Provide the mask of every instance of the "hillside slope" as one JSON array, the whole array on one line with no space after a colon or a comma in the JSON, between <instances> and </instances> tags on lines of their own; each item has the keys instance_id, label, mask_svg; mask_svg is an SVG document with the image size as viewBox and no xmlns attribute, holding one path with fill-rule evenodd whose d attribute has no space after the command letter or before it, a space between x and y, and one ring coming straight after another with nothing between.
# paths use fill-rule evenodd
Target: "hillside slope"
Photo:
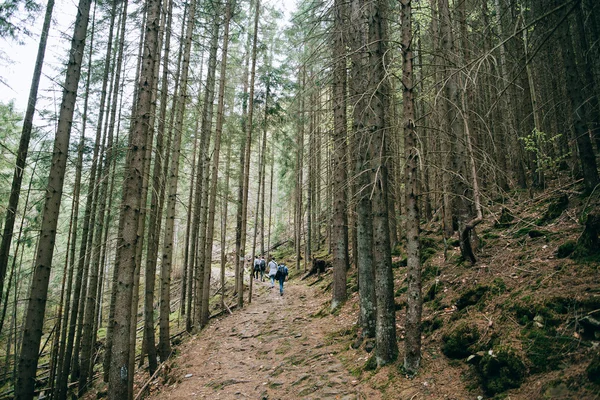
<instances>
[{"instance_id":1,"label":"hillside slope","mask_svg":"<svg viewBox=\"0 0 600 400\"><path fill-rule=\"evenodd\" d=\"M479 227L478 262L473 266L461 261L458 249L451 240L444 241L435 222L424 227L422 238L424 312L423 317L423 355L421 373L410 381L401 372L401 359L395 364L374 371L369 363L371 342L357 342L358 299L355 268L349 272L349 300L332 315L329 310L331 273L301 281L298 274L289 281L283 298L263 284L258 283L257 297L249 307L212 322L208 328L179 347L177 357L168 363L167 370L151 384L152 398L176 398L347 399L454 399L497 398L524 399L599 399L600 279L598 256L593 254L573 258L565 257L573 248L581 234L586 216L598 211L598 196L585 197L568 187L531 199L525 197L488 209L486 222ZM394 258L398 338L402 339L405 314L405 261L400 247ZM399 343L402 358L403 341Z\"/></svg>"}]
</instances>

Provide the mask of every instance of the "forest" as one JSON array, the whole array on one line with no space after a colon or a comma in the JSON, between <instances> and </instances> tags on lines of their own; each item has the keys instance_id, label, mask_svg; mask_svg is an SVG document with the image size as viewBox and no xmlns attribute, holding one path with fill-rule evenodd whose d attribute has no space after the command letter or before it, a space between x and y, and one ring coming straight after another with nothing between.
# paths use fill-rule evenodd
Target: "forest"
<instances>
[{"instance_id":1,"label":"forest","mask_svg":"<svg viewBox=\"0 0 600 400\"><path fill-rule=\"evenodd\" d=\"M600 399L600 2L591 0L320 0L274 2L263 0L90 0L65 1L5 0L0 7L0 53L0 209L0 399L163 398L160 392L197 376L175 377L192 343L208 342L219 326L261 321L260 303L280 301L286 334L338 357L348 378L298 389L320 372L312 369L288 386L272 371L267 383L231 379L211 386L208 398L240 398L246 392L227 388L238 384L254 398L348 398L391 399L443 398ZM290 268L285 297L252 276L254 257L263 255ZM37 49L31 80L9 81L2 71L29 40ZM313 344L296 320L333 330ZM11 93L29 94L22 110L10 99ZM285 359L289 368L309 362Z\"/></svg>"}]
</instances>

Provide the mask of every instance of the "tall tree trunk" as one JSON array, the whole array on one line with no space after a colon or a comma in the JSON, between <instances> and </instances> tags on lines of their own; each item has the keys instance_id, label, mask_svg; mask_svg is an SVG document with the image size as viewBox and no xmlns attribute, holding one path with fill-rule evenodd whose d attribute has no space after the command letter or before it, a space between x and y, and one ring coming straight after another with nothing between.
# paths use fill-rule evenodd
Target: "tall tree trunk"
<instances>
[{"instance_id":1,"label":"tall tree trunk","mask_svg":"<svg viewBox=\"0 0 600 400\"><path fill-rule=\"evenodd\" d=\"M73 344L77 321L79 301L82 283L83 268L85 257L91 209L92 193L88 190L84 220L82 238L79 257L77 261L77 272L75 282L75 287L73 291L73 275L75 270L77 234L77 225L79 210L84 146L86 129L91 75L93 48L95 33L95 7L91 30L87 70L88 74L86 79L84 103L82 121L82 130L78 146L78 156L76 168L75 186L73 196L76 201L73 222L76 229L73 232L71 254L71 265L67 288L66 309L59 356L59 361L56 398L61 400L67 398L67 385L71 367ZM95 144L93 161L90 178L95 175L98 149ZM73 302L71 306L70 299L73 295ZM97 136L96 143L100 140ZM69 312L70 306L73 311Z\"/></svg>"},{"instance_id":2,"label":"tall tree trunk","mask_svg":"<svg viewBox=\"0 0 600 400\"><path fill-rule=\"evenodd\" d=\"M587 101L584 97L583 86L575 62L575 56L572 46L572 37L569 29L568 20L562 21L562 40L568 43L563 47L564 57L564 71L566 79L567 89L568 96L571 102L574 126L574 130L585 187L587 191L592 191L600 181L596 162L591 141L585 119L586 113ZM579 7L577 3L574 7Z\"/></svg>"},{"instance_id":3,"label":"tall tree trunk","mask_svg":"<svg viewBox=\"0 0 600 400\"><path fill-rule=\"evenodd\" d=\"M93 347L92 341L93 337L92 328L95 317L94 313L97 293L98 274L100 266L100 256L102 244L104 215L106 207L106 198L108 187L108 175L110 168L110 162L112 146L112 130L109 134L106 150L106 155L103 167L99 171L99 177L98 182L101 186L98 199L98 213L95 219L99 222L95 225L96 230L93 235L94 239L92 249L90 278L88 284L87 297L83 318L81 369L79 377L79 397L85 392L87 384L89 366L91 362ZM105 59L103 80L97 126L97 130L103 130L102 122L104 114L107 94L107 88L111 66L111 58L113 50L114 23L117 11L117 2L113 1L111 7L109 33ZM112 90L116 90L116 86Z\"/></svg>"},{"instance_id":4,"label":"tall tree trunk","mask_svg":"<svg viewBox=\"0 0 600 400\"><path fill-rule=\"evenodd\" d=\"M158 349L161 360L166 360L171 353L169 320L170 314L170 288L173 254L174 227L176 212L181 140L187 98L188 78L192 39L196 16L196 0L192 0L189 5L183 49L183 58L181 69L179 101L176 109L174 138L171 147L171 162L168 182L169 186L165 227L160 278L161 282L160 289L160 315L159 320L160 328Z\"/></svg>"},{"instance_id":5,"label":"tall tree trunk","mask_svg":"<svg viewBox=\"0 0 600 400\"><path fill-rule=\"evenodd\" d=\"M256 7L252 47L250 76L248 106L248 114L246 124L246 134L243 181L242 211L241 226L240 249L238 253L238 257L245 257L246 231L247 221L248 195L249 189L250 151L252 142L253 124L254 101L255 81L255 77L258 40L258 27L260 11L260 0L256 0ZM238 307L243 308L243 275L245 268L245 261L240 269L240 278L238 292ZM253 277L249 276L250 280Z\"/></svg>"},{"instance_id":6,"label":"tall tree trunk","mask_svg":"<svg viewBox=\"0 0 600 400\"><path fill-rule=\"evenodd\" d=\"M366 57L367 51L364 47L364 43L369 43L368 32L365 32L365 19L362 0L353 0L351 7L351 23L352 27L351 50L352 65L350 79L350 103L354 104L353 115L353 146L355 156L354 175L356 186L356 196L357 224L356 230L357 242L357 259L360 305L360 320L362 338L374 338L376 331L376 313L375 278L373 259L373 226L370 196L369 168L367 159L368 149L368 133L364 114L369 107L368 100L369 96L365 96L367 85L364 71L369 71Z\"/></svg>"},{"instance_id":7,"label":"tall tree trunk","mask_svg":"<svg viewBox=\"0 0 600 400\"><path fill-rule=\"evenodd\" d=\"M143 177L141 173L144 169L146 148L150 126L153 95L152 90L153 86L159 29L161 0L149 0L147 4L148 9L145 30L145 44L135 109L133 115L124 179L117 251L115 258L115 265L118 269L116 273L116 280L113 290L115 294L115 310L112 333L113 338L109 376L109 398L127 398L131 391L129 385L129 375L134 373L129 370L130 348L130 334L132 314L131 306L134 299L134 278L136 266L136 253L142 193Z\"/></svg>"},{"instance_id":8,"label":"tall tree trunk","mask_svg":"<svg viewBox=\"0 0 600 400\"><path fill-rule=\"evenodd\" d=\"M230 170L231 160L231 150L232 144L230 139L227 144L227 150L225 174L225 183L223 191L221 207L222 206L221 240L221 267L220 271L221 309L225 310L225 269L227 260L226 251L226 244L227 222L228 213L229 193Z\"/></svg>"},{"instance_id":9,"label":"tall tree trunk","mask_svg":"<svg viewBox=\"0 0 600 400\"><path fill-rule=\"evenodd\" d=\"M209 314L209 302L212 253L214 230L214 226L218 177L220 148L224 121L224 106L226 79L230 21L233 7L232 2L235 0L228 0L225 7L225 16L220 76L215 137L215 141L213 153L213 161L209 204L206 243L205 271L202 304L202 311L200 325L205 327L208 322Z\"/></svg>"},{"instance_id":10,"label":"tall tree trunk","mask_svg":"<svg viewBox=\"0 0 600 400\"><path fill-rule=\"evenodd\" d=\"M347 204L347 148L346 144L347 138L347 110L346 94L347 90L346 49L344 40L345 26L347 18L346 4L341 0L336 0L334 4L333 57L333 96L334 124L332 132L333 152L333 208L331 236L333 273L333 287L331 308L335 309L346 300L346 275L349 264L348 259L348 227Z\"/></svg>"},{"instance_id":11,"label":"tall tree trunk","mask_svg":"<svg viewBox=\"0 0 600 400\"><path fill-rule=\"evenodd\" d=\"M214 18L212 25L209 60L201 128L204 142L201 146L201 155L200 160L202 163L198 170L198 184L196 197L198 214L195 215L199 230L195 266L195 289L194 330L198 332L201 327L202 311L202 305L205 271L206 266L205 259L207 246L206 237L208 204L207 206L210 153L209 146L211 139L216 79L217 57L219 32L220 28L219 7L218 3L213 3Z\"/></svg>"},{"instance_id":12,"label":"tall tree trunk","mask_svg":"<svg viewBox=\"0 0 600 400\"><path fill-rule=\"evenodd\" d=\"M90 0L80 0L74 30L60 109L51 165L49 174L35 264L29 300L25 317L22 345L19 359L17 381L15 388L15 396L22 399L32 399L34 392L35 375L37 367L39 347L43 330L43 326L53 254L67 161L69 141L80 75L89 18Z\"/></svg>"},{"instance_id":13,"label":"tall tree trunk","mask_svg":"<svg viewBox=\"0 0 600 400\"><path fill-rule=\"evenodd\" d=\"M384 114L387 108L384 89L386 80L384 64L384 58L387 38L385 17L387 9L383 0L377 0L366 4L365 16L369 32L367 45L364 50L368 52L368 84L366 94L371 95L369 109L365 116L366 128L371 134L369 145L369 151L373 188L371 195L372 207L373 239L373 262L375 266L375 289L377 301L376 328L376 346L375 355L378 367L392 362L397 358L398 350L396 339L396 331L393 274L392 270L388 204L388 177L386 136L384 122Z\"/></svg>"},{"instance_id":14,"label":"tall tree trunk","mask_svg":"<svg viewBox=\"0 0 600 400\"><path fill-rule=\"evenodd\" d=\"M169 65L171 30L173 15L173 0L168 1L166 28L165 30L164 51L161 90L161 95L156 144L155 157L152 180L152 194L150 206L150 214L148 230L148 246L145 275L145 287L144 310L145 321L144 326L144 349L148 356L150 376L154 373L157 367L157 351L155 341L154 310L154 297L156 278L156 273L162 218L162 207L158 207L162 199L160 197L164 183L163 171L165 155L168 150L164 146L164 137L166 122L166 111L168 100Z\"/></svg>"},{"instance_id":15,"label":"tall tree trunk","mask_svg":"<svg viewBox=\"0 0 600 400\"><path fill-rule=\"evenodd\" d=\"M404 145L406 164L405 168L406 190L406 224L408 280L405 340L405 346L404 369L408 375L414 376L419 368L421 357L421 316L422 312L421 275L419 236L418 182L419 154L417 146L417 137L415 124L413 62L412 45L413 41L411 0L401 0L402 10L402 35L403 73L402 81L403 87Z\"/></svg>"}]
</instances>

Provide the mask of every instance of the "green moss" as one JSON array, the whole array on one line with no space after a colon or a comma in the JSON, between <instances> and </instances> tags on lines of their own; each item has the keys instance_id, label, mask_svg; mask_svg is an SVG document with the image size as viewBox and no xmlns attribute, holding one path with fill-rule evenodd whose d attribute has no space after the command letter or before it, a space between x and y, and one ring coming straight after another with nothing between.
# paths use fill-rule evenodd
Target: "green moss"
<instances>
[{"instance_id":1,"label":"green moss","mask_svg":"<svg viewBox=\"0 0 600 400\"><path fill-rule=\"evenodd\" d=\"M568 353L570 348L576 345L571 338L558 335L554 329L543 329L533 328L531 329L525 329L522 333L522 340L526 355L531 364L530 369L532 373L536 373L550 371L559 369L561 363L564 358L564 354Z\"/></svg>"},{"instance_id":2,"label":"green moss","mask_svg":"<svg viewBox=\"0 0 600 400\"><path fill-rule=\"evenodd\" d=\"M407 258L405 255L404 257L399 260L400 261L392 262L392 268L396 268L405 267L407 266Z\"/></svg>"},{"instance_id":3,"label":"green moss","mask_svg":"<svg viewBox=\"0 0 600 400\"><path fill-rule=\"evenodd\" d=\"M423 264L437 253L437 250L433 248L425 248L421 250L420 254L420 258L421 264Z\"/></svg>"},{"instance_id":4,"label":"green moss","mask_svg":"<svg viewBox=\"0 0 600 400\"><path fill-rule=\"evenodd\" d=\"M393 256L399 256L403 253L401 251L401 247L399 244L392 249L391 254Z\"/></svg>"},{"instance_id":5,"label":"green moss","mask_svg":"<svg viewBox=\"0 0 600 400\"><path fill-rule=\"evenodd\" d=\"M503 207L501 213L500 217L494 226L497 228L505 228L511 225L514 219L514 217L507 208Z\"/></svg>"},{"instance_id":6,"label":"green moss","mask_svg":"<svg viewBox=\"0 0 600 400\"><path fill-rule=\"evenodd\" d=\"M435 299L436 295L443 290L443 286L440 282L436 282L430 286L426 293L423 297L423 301L424 303L429 302Z\"/></svg>"},{"instance_id":7,"label":"green moss","mask_svg":"<svg viewBox=\"0 0 600 400\"><path fill-rule=\"evenodd\" d=\"M372 371L377 369L377 364L376 357L374 354L368 359L363 368L366 371Z\"/></svg>"},{"instance_id":8,"label":"green moss","mask_svg":"<svg viewBox=\"0 0 600 400\"><path fill-rule=\"evenodd\" d=\"M484 239L491 240L495 239L499 239L500 237L500 235L494 233L488 232L484 233L483 233L481 237Z\"/></svg>"},{"instance_id":9,"label":"green moss","mask_svg":"<svg viewBox=\"0 0 600 400\"><path fill-rule=\"evenodd\" d=\"M538 221L539 224L544 224L552 221L557 218L561 215L563 211L567 209L569 202L568 196L565 194L553 200L549 205L547 210L544 214Z\"/></svg>"},{"instance_id":10,"label":"green moss","mask_svg":"<svg viewBox=\"0 0 600 400\"><path fill-rule=\"evenodd\" d=\"M441 272L438 266L430 265L426 267L423 269L421 278L423 282L425 282L435 277L439 276Z\"/></svg>"},{"instance_id":11,"label":"green moss","mask_svg":"<svg viewBox=\"0 0 600 400\"><path fill-rule=\"evenodd\" d=\"M576 247L576 242L572 240L569 240L558 247L556 254L557 258L565 258L571 255L574 251Z\"/></svg>"},{"instance_id":12,"label":"green moss","mask_svg":"<svg viewBox=\"0 0 600 400\"><path fill-rule=\"evenodd\" d=\"M419 241L421 249L430 248L438 249L438 246L435 239L427 236L421 236L420 238L419 236Z\"/></svg>"},{"instance_id":13,"label":"green moss","mask_svg":"<svg viewBox=\"0 0 600 400\"><path fill-rule=\"evenodd\" d=\"M526 369L521 359L513 352L509 350L501 349L496 352L491 354L486 354L479 362L476 367L482 387L487 395L493 396L509 389L519 387L522 383L525 377Z\"/></svg>"},{"instance_id":14,"label":"green moss","mask_svg":"<svg viewBox=\"0 0 600 400\"><path fill-rule=\"evenodd\" d=\"M502 278L495 278L492 283L490 289L493 294L498 295L505 293L507 290L506 284Z\"/></svg>"},{"instance_id":15,"label":"green moss","mask_svg":"<svg viewBox=\"0 0 600 400\"><path fill-rule=\"evenodd\" d=\"M425 333L431 333L439 329L443 326L443 321L441 318L437 317L435 318L430 320L426 320L422 322L422 332Z\"/></svg>"},{"instance_id":16,"label":"green moss","mask_svg":"<svg viewBox=\"0 0 600 400\"><path fill-rule=\"evenodd\" d=\"M403 294L408 290L408 286L405 286L398 288L395 293L396 298L397 297Z\"/></svg>"},{"instance_id":17,"label":"green moss","mask_svg":"<svg viewBox=\"0 0 600 400\"><path fill-rule=\"evenodd\" d=\"M456 303L457 309L461 310L467 307L467 306L474 305L480 302L484 295L491 289L487 286L480 285L463 293Z\"/></svg>"},{"instance_id":18,"label":"green moss","mask_svg":"<svg viewBox=\"0 0 600 400\"><path fill-rule=\"evenodd\" d=\"M557 325L560 323L560 319L556 317L551 308L543 304L533 303L531 296L524 296L519 303L514 304L509 309L514 312L517 320L520 324L526 326L531 324L537 316L541 317L546 328L552 327Z\"/></svg>"},{"instance_id":19,"label":"green moss","mask_svg":"<svg viewBox=\"0 0 600 400\"><path fill-rule=\"evenodd\" d=\"M598 353L592 360L586 370L587 376L590 381L591 382L597 385L600 385L600 356Z\"/></svg>"},{"instance_id":20,"label":"green moss","mask_svg":"<svg viewBox=\"0 0 600 400\"><path fill-rule=\"evenodd\" d=\"M443 342L442 351L448 358L455 359L462 359L477 351L475 345L480 338L480 334L477 327L473 325L465 323L461 323L453 330L447 334L443 335L442 340Z\"/></svg>"}]
</instances>

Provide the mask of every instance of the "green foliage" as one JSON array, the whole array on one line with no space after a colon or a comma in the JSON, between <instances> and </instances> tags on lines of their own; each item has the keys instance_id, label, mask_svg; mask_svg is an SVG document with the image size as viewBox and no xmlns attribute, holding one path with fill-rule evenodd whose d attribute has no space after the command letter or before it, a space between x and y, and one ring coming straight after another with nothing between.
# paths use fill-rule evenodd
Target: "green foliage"
<instances>
[{"instance_id":1,"label":"green foliage","mask_svg":"<svg viewBox=\"0 0 600 400\"><path fill-rule=\"evenodd\" d=\"M560 165L570 157L570 152L557 157L553 157L548 153L547 149L553 148L554 143L563 135L559 134L553 136L538 130L535 127L530 134L519 138L523 143L524 149L528 152L533 153L536 157L538 161L537 172L549 172L556 174L560 169Z\"/></svg>"},{"instance_id":2,"label":"green foliage","mask_svg":"<svg viewBox=\"0 0 600 400\"><path fill-rule=\"evenodd\" d=\"M462 359L477 351L475 346L480 337L479 329L474 325L466 323L461 323L449 333L445 334L442 338L443 344L442 351L448 358L455 359Z\"/></svg>"},{"instance_id":3,"label":"green foliage","mask_svg":"<svg viewBox=\"0 0 600 400\"><path fill-rule=\"evenodd\" d=\"M4 0L0 5L0 37L18 40L21 34L30 35L31 33L28 29L34 21L36 15L41 8L39 4L32 0Z\"/></svg>"},{"instance_id":4,"label":"green foliage","mask_svg":"<svg viewBox=\"0 0 600 400\"><path fill-rule=\"evenodd\" d=\"M481 384L487 395L493 396L512 388L516 388L520 386L525 378L526 369L522 360L513 351L506 349L501 349L497 352L487 353L479 362L475 368L479 376Z\"/></svg>"}]
</instances>

